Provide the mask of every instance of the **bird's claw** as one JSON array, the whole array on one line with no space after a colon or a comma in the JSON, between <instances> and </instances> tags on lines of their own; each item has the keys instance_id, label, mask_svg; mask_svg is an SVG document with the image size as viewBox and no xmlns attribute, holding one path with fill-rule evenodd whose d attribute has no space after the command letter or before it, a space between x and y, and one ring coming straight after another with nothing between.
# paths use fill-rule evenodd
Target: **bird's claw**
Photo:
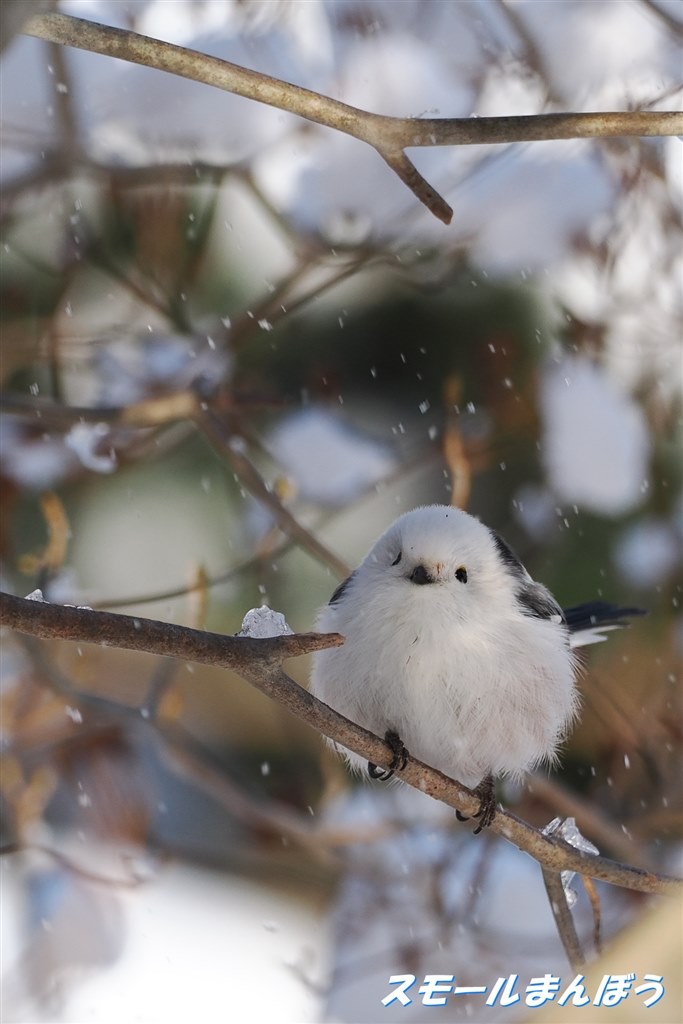
<instances>
[{"instance_id":1,"label":"bird's claw","mask_svg":"<svg viewBox=\"0 0 683 1024\"><path fill-rule=\"evenodd\" d=\"M495 797L495 786L492 774L487 776L474 788L474 793L479 797L480 801L479 810L472 816L478 820L478 824L473 833L475 835L480 834L482 830L490 825L495 817L497 809L497 805ZM469 816L463 815L461 811L456 810L456 816L457 820L463 822L469 820Z\"/></svg>"},{"instance_id":2,"label":"bird's claw","mask_svg":"<svg viewBox=\"0 0 683 1024\"><path fill-rule=\"evenodd\" d=\"M387 730L384 737L392 752L392 759L388 769L383 769L372 763L368 762L367 768L369 777L381 781L386 781L390 779L396 771L402 771L406 766L408 759L408 752L399 735L395 730Z\"/></svg>"}]
</instances>

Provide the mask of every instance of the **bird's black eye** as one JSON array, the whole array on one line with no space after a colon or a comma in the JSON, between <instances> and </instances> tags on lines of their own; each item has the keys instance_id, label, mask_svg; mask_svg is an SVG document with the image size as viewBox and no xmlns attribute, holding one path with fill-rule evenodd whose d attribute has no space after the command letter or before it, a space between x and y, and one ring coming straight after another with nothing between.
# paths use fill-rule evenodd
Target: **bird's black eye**
<instances>
[{"instance_id":1,"label":"bird's black eye","mask_svg":"<svg viewBox=\"0 0 683 1024\"><path fill-rule=\"evenodd\" d=\"M459 582L463 583L467 583L468 579L468 574L466 569L464 566L460 566L455 573L455 577Z\"/></svg>"},{"instance_id":2,"label":"bird's black eye","mask_svg":"<svg viewBox=\"0 0 683 1024\"><path fill-rule=\"evenodd\" d=\"M399 551L398 555L392 563L391 562L392 566L395 566L399 564L402 558L402 551Z\"/></svg>"}]
</instances>

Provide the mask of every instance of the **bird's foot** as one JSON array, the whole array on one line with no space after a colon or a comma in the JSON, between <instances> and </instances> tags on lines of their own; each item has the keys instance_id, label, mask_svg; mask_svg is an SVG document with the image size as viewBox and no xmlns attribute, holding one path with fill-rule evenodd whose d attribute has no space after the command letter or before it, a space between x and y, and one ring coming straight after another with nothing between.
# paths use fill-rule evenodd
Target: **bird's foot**
<instances>
[{"instance_id":1,"label":"bird's foot","mask_svg":"<svg viewBox=\"0 0 683 1024\"><path fill-rule=\"evenodd\" d=\"M495 817L497 809L497 804L495 796L495 786L493 776L489 774L474 788L474 793L480 798L480 804L479 809L474 816L478 820L478 824L473 834L478 835L482 830L490 825ZM463 822L469 820L469 816L463 815L460 811L456 810L456 814L457 820Z\"/></svg>"},{"instance_id":2,"label":"bird's foot","mask_svg":"<svg viewBox=\"0 0 683 1024\"><path fill-rule=\"evenodd\" d=\"M402 771L406 766L408 758L408 752L398 733L391 729L386 731L385 736L385 741L389 746L392 752L392 759L388 769L383 769L368 761L367 771L370 778L382 781L387 781L393 776L395 771Z\"/></svg>"}]
</instances>

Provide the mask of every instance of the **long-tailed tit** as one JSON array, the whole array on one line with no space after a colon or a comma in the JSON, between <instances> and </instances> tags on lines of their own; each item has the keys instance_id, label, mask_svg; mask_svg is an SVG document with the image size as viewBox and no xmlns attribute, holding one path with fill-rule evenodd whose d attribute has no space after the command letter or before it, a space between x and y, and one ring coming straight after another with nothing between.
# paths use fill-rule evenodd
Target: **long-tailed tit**
<instances>
[{"instance_id":1,"label":"long-tailed tit","mask_svg":"<svg viewBox=\"0 0 683 1024\"><path fill-rule=\"evenodd\" d=\"M386 739L394 755L387 772L368 763L370 777L387 778L405 766L408 753L474 789L480 798L478 833L495 815L494 777L518 777L543 761L552 761L577 712L577 660L572 648L606 639L602 634L640 611L592 601L563 611L546 587L534 581L502 538L469 514L450 506L419 507L399 517L375 544L358 568L338 587L316 621L319 630L343 633L345 645L315 653L311 681L311 692L345 716ZM366 764L357 754L343 750L353 768Z\"/></svg>"}]
</instances>

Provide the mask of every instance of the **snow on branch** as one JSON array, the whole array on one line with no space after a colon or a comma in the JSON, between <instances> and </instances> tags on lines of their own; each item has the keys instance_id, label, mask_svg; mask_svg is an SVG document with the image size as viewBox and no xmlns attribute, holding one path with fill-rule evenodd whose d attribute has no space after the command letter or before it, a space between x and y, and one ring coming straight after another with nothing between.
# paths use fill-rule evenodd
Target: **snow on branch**
<instances>
[{"instance_id":1,"label":"snow on branch","mask_svg":"<svg viewBox=\"0 0 683 1024\"><path fill-rule=\"evenodd\" d=\"M320 732L377 765L387 768L393 755L384 741L339 714L302 688L281 669L286 659L344 643L340 634L292 634L263 639L226 636L158 621L47 603L0 593L0 616L4 625L34 637L69 640L146 652L230 669ZM548 872L570 871L637 891L663 894L676 892L683 884L675 878L620 863L576 849L557 836L545 835L514 815L499 809L490 829L526 852ZM400 776L406 783L453 808L472 815L478 810L480 799L466 787L412 757Z\"/></svg>"},{"instance_id":2,"label":"snow on branch","mask_svg":"<svg viewBox=\"0 0 683 1024\"><path fill-rule=\"evenodd\" d=\"M402 118L380 115L354 107L318 93L203 53L129 31L57 13L42 13L34 16L24 25L23 32L53 43L70 46L147 66L209 85L286 111L347 134L371 145L421 202L443 223L450 224L454 211L438 192L425 180L405 153L405 148L440 146L490 144L581 138L683 135L683 114L676 112L629 111L615 112L561 113L475 118Z\"/></svg>"}]
</instances>

